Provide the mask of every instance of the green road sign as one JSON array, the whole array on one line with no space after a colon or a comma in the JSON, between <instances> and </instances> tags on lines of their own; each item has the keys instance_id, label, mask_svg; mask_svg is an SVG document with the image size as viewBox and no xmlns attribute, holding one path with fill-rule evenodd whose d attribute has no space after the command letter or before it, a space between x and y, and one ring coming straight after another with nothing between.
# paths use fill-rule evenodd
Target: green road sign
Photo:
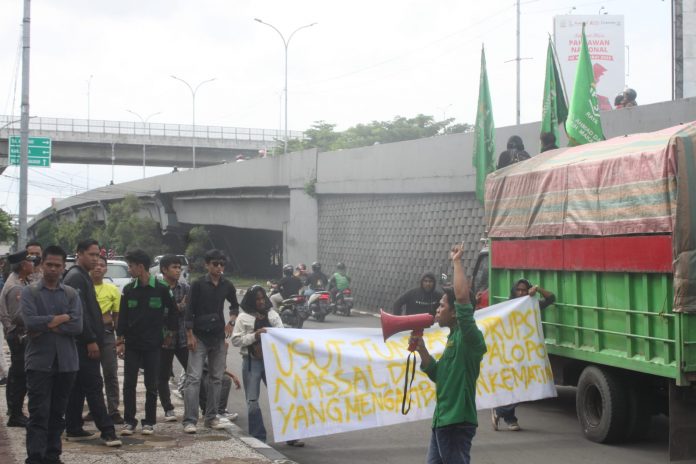
<instances>
[{"instance_id":1,"label":"green road sign","mask_svg":"<svg viewBox=\"0 0 696 464\"><path fill-rule=\"evenodd\" d=\"M34 167L50 167L51 159L51 139L46 137L29 137L28 144L28 165ZM9 165L20 165L20 136L9 136Z\"/></svg>"}]
</instances>

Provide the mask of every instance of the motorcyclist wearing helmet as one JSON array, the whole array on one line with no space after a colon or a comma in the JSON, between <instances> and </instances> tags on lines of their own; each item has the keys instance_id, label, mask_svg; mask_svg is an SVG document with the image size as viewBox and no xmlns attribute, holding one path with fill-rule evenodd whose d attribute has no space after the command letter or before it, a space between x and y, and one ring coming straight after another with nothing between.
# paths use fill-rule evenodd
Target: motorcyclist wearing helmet
<instances>
[{"instance_id":1,"label":"motorcyclist wearing helmet","mask_svg":"<svg viewBox=\"0 0 696 464\"><path fill-rule=\"evenodd\" d=\"M331 277L328 284L328 288L333 298L338 293L350 287L351 278L347 275L346 271L346 267L344 263L340 262L336 266L336 271Z\"/></svg>"},{"instance_id":2,"label":"motorcyclist wearing helmet","mask_svg":"<svg viewBox=\"0 0 696 464\"><path fill-rule=\"evenodd\" d=\"M305 284L309 289L304 293L308 294L312 294L318 290L326 289L329 280L327 276L321 271L321 263L314 261L311 266L313 272L305 279Z\"/></svg>"},{"instance_id":3,"label":"motorcyclist wearing helmet","mask_svg":"<svg viewBox=\"0 0 696 464\"><path fill-rule=\"evenodd\" d=\"M278 288L279 292L271 296L270 300L273 305L274 309L278 309L283 300L289 298L293 295L298 295L303 287L303 283L301 279L293 275L294 267L290 264L286 264L283 268L283 278L278 283Z\"/></svg>"}]
</instances>

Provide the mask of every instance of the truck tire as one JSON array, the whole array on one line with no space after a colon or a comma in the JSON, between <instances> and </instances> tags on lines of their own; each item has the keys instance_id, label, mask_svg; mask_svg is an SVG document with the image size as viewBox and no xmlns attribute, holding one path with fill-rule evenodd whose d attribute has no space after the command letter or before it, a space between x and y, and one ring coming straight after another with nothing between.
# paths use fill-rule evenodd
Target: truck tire
<instances>
[{"instance_id":1,"label":"truck tire","mask_svg":"<svg viewBox=\"0 0 696 464\"><path fill-rule=\"evenodd\" d=\"M599 443L609 443L616 442L624 438L628 415L628 405L626 388L618 375L614 372L608 369L595 366L588 366L583 371L578 382L576 398L576 412L585 437L591 441Z\"/></svg>"}]
</instances>

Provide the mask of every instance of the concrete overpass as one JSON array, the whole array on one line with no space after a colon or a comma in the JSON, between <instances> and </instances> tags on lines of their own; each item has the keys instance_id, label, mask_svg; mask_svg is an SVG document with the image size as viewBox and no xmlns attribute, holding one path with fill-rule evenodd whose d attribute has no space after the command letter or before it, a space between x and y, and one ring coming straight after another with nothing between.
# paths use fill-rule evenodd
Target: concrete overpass
<instances>
[{"instance_id":1,"label":"concrete overpass","mask_svg":"<svg viewBox=\"0 0 696 464\"><path fill-rule=\"evenodd\" d=\"M212 126L195 126L180 124L157 123L33 117L30 121L30 137L50 137L52 141L52 162L59 163L133 165L143 166L143 146L145 146L146 166L183 167L192 167L192 146L196 145L196 166L201 167L233 161L237 155L258 156L258 150L265 149L270 155L279 145L278 140L283 140L284 132L279 130ZM19 123L14 116L0 116L0 164L7 165L8 135L19 135ZM289 138L302 138L303 132L289 131Z\"/></svg>"},{"instance_id":2,"label":"concrete overpass","mask_svg":"<svg viewBox=\"0 0 696 464\"><path fill-rule=\"evenodd\" d=\"M168 236L181 236L194 225L204 225L212 230L215 245L225 249L233 257L237 270L247 273L278 271L281 263L310 263L318 258L329 272L337 261L344 261L352 278L358 304L368 307L389 306L400 292L416 284L422 271L450 272L447 250L452 243L466 241L466 266L473 267L484 231L482 207L474 198L475 177L471 161L474 134L455 134L320 154L313 150L276 157L179 172L93 190L61 201L35 218L30 225L30 236L42 221L75 216L84 208L95 208L98 220L107 220L108 203L133 193L143 199L146 205L142 213L154 218ZM606 137L656 130L696 119L696 99L686 99L601 113ZM521 135L532 155L538 150L539 122L496 129L496 146L502 151L510 135Z\"/></svg>"}]
</instances>

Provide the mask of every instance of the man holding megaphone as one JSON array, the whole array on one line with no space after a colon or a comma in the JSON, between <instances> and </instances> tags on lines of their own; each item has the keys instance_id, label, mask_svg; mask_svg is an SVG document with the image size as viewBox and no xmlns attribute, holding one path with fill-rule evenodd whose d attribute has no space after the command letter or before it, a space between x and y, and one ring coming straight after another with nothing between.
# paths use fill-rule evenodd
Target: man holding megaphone
<instances>
[{"instance_id":1,"label":"man holding megaphone","mask_svg":"<svg viewBox=\"0 0 696 464\"><path fill-rule=\"evenodd\" d=\"M478 425L475 400L477 379L479 375L480 364L486 349L484 337L475 322L469 296L469 286L461 259L463 254L463 246L457 245L451 250L451 257L454 267L453 288L446 288L435 317L439 325L450 329L445 350L439 360L435 360L429 353L421 336L412 335L410 344L415 346L421 357L421 368L436 385L436 397L437 401L433 418L431 439L427 457L427 464L469 464L471 443Z\"/></svg>"}]
</instances>

